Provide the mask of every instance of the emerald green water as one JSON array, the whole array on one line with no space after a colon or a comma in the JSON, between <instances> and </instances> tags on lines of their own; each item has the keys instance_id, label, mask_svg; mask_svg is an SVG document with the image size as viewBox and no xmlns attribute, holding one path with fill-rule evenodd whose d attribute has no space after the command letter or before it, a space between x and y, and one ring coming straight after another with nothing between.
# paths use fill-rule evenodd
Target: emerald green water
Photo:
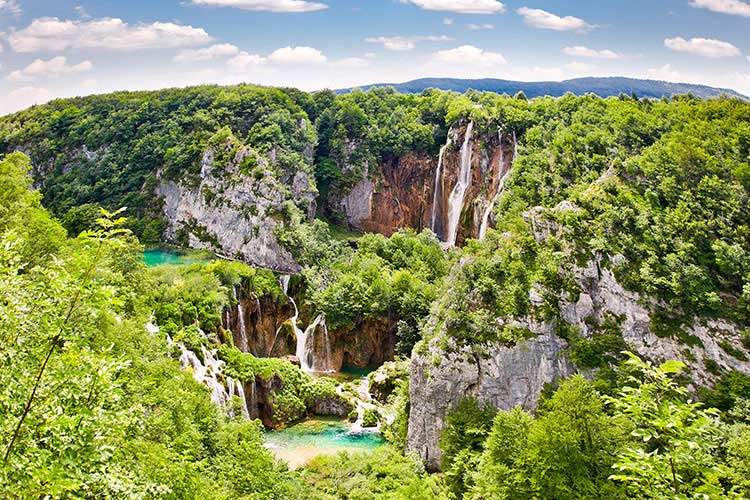
<instances>
[{"instance_id":1,"label":"emerald green water","mask_svg":"<svg viewBox=\"0 0 750 500\"><path fill-rule=\"evenodd\" d=\"M313 458L320 455L333 455L341 451L364 452L370 451L384 444L384 440L379 433L367 433L349 434L350 424L342 421L330 419L313 419L294 425L280 431L269 431L265 433L266 446L279 458L289 463L290 468L294 469L303 465Z\"/></svg>"},{"instance_id":2,"label":"emerald green water","mask_svg":"<svg viewBox=\"0 0 750 500\"><path fill-rule=\"evenodd\" d=\"M202 262L208 260L204 254L200 253L185 253L177 250L159 249L150 249L143 252L143 261L148 267L152 267L166 264L173 265L186 265L198 262Z\"/></svg>"}]
</instances>

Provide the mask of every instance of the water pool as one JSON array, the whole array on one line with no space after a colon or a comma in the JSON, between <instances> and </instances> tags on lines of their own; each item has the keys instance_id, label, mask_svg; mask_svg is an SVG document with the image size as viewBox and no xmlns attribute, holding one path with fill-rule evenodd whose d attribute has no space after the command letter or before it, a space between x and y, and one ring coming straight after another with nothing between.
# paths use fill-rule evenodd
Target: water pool
<instances>
[{"instance_id":1,"label":"water pool","mask_svg":"<svg viewBox=\"0 0 750 500\"><path fill-rule=\"evenodd\" d=\"M348 422L332 419L313 419L289 427L279 431L269 431L265 433L266 446L273 452L276 457L287 462L292 470L302 466L314 457L321 455L333 455L341 451L368 452L386 443L381 435L375 432L350 433L351 426Z\"/></svg>"},{"instance_id":2,"label":"water pool","mask_svg":"<svg viewBox=\"0 0 750 500\"><path fill-rule=\"evenodd\" d=\"M186 265L198 262L203 262L208 260L207 255L201 252L195 253L187 253L177 250L156 248L145 250L143 254L143 261L148 267L152 267L166 264L173 265Z\"/></svg>"}]
</instances>

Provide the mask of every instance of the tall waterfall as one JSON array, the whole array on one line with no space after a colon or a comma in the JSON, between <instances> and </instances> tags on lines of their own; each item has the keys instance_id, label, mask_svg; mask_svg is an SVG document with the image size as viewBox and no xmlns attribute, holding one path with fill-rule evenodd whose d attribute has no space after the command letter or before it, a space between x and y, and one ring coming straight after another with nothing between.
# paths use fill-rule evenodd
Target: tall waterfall
<instances>
[{"instance_id":1,"label":"tall waterfall","mask_svg":"<svg viewBox=\"0 0 750 500\"><path fill-rule=\"evenodd\" d=\"M446 243L450 246L455 246L458 231L458 227L463 206L465 195L471 181L471 168L472 152L471 143L473 126L473 122L469 122L467 127L464 141L461 150L460 167L457 181L449 197L448 216L448 225L446 233Z\"/></svg>"},{"instance_id":2,"label":"tall waterfall","mask_svg":"<svg viewBox=\"0 0 750 500\"><path fill-rule=\"evenodd\" d=\"M440 206L440 200L442 196L442 192L440 180L441 180L443 159L445 151L450 143L450 139L448 139L448 143L440 148L438 163L436 170L433 198L431 224L431 230L439 236L443 229L442 227L438 228L437 226L438 220L438 214Z\"/></svg>"},{"instance_id":3,"label":"tall waterfall","mask_svg":"<svg viewBox=\"0 0 750 500\"><path fill-rule=\"evenodd\" d=\"M512 134L513 140L513 160L517 159L518 153L518 145L516 133L514 130Z\"/></svg>"},{"instance_id":4,"label":"tall waterfall","mask_svg":"<svg viewBox=\"0 0 750 500\"><path fill-rule=\"evenodd\" d=\"M484 240L489 226L490 218L492 212L497 198L503 191L505 178L507 177L507 172L504 173L505 166L504 165L504 156L502 148L502 132L498 131L498 136L500 147L500 157L496 173L496 178L500 177L497 188L490 200L490 202L483 215L479 231L478 238L480 241Z\"/></svg>"}]
</instances>

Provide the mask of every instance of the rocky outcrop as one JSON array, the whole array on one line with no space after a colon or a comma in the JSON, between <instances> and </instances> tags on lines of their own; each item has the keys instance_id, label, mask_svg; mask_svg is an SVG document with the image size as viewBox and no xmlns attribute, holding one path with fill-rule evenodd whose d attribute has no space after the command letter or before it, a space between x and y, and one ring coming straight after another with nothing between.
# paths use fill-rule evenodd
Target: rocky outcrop
<instances>
[{"instance_id":1,"label":"rocky outcrop","mask_svg":"<svg viewBox=\"0 0 750 500\"><path fill-rule=\"evenodd\" d=\"M535 409L541 391L546 383L571 375L575 371L565 354L566 342L555 335L553 323L540 326L541 333L539 337L523 341L513 346L488 345L449 354L442 348L438 339L432 340L425 353L420 354L415 351L410 368L410 408L407 449L418 454L424 461L429 471L440 470L442 455L439 442L447 413L454 408L465 398L470 397L482 402L487 402L500 409L510 409L517 405L529 410Z\"/></svg>"},{"instance_id":2,"label":"rocky outcrop","mask_svg":"<svg viewBox=\"0 0 750 500\"><path fill-rule=\"evenodd\" d=\"M208 149L203 155L198 185L189 185L176 181L161 182L155 193L163 198L163 211L168 224L165 236L170 240L184 243L193 248L203 248L257 266L285 272L297 272L299 268L289 251L279 245L275 232L284 222L285 204L288 200L306 208L305 212L314 213L315 190L307 173L301 170L279 177L275 175L270 162L245 146L235 150L230 142ZM232 152L226 165L220 165L216 157L227 154L223 147ZM251 173L241 167L250 157L256 165Z\"/></svg>"},{"instance_id":3,"label":"rocky outcrop","mask_svg":"<svg viewBox=\"0 0 750 500\"><path fill-rule=\"evenodd\" d=\"M431 228L441 239L445 240L450 196L456 185L461 168L463 143L469 134L468 149L470 160L470 180L462 200L457 244L462 244L466 239L479 237L483 221L492 224L490 213L492 202L501 191L502 180L511 168L514 155L515 135L496 126L490 131L474 131L467 135L468 123L462 123L451 128L445 145L438 155L410 152L403 155L383 158L373 167L366 170L361 180L346 193L329 193L328 209L342 213L352 229L389 235L406 226L420 232L423 228Z\"/></svg>"},{"instance_id":4,"label":"rocky outcrop","mask_svg":"<svg viewBox=\"0 0 750 500\"><path fill-rule=\"evenodd\" d=\"M596 335L598 330L614 319L627 349L655 362L678 360L686 364L693 384L712 385L721 371L735 370L750 374L750 350L743 346L740 327L724 321L695 319L676 336L658 336L654 330L652 319L654 315L667 309L663 303L626 289L618 282L612 269L624 263L624 257L619 255L604 257L594 254L587 263L560 270L574 281L578 289L576 296L567 291L553 292L534 285L528 294L533 313L527 318L514 319L498 318L498 322L518 327L537 336L510 346L498 343L456 348L442 331L425 346L418 346L413 354L410 371L410 410L407 448L421 456L429 470L439 470L441 463L440 438L447 413L467 396L490 403L500 410L518 405L528 410L534 410L544 384L570 375L579 370L570 363L567 343L561 337L561 322L574 327L586 340ZM546 216L547 210L537 207L523 215L540 244L551 235L560 240L567 230ZM538 324L531 317L542 317L541 310L549 297L557 297L558 318ZM563 202L551 211L579 210L573 203Z\"/></svg>"}]
</instances>

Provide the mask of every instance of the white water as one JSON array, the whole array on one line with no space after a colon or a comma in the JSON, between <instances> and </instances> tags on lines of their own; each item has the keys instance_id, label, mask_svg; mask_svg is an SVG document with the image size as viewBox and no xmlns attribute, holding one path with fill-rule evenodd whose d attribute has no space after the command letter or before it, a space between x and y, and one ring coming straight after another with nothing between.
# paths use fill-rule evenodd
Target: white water
<instances>
[{"instance_id":1,"label":"white water","mask_svg":"<svg viewBox=\"0 0 750 500\"><path fill-rule=\"evenodd\" d=\"M432 211L431 230L437 234L437 230L436 226L437 222L437 216L440 200L440 183L444 153L450 142L450 138L446 144L447 145L442 146L439 153L438 165L436 170L435 181L433 198Z\"/></svg>"},{"instance_id":2,"label":"white water","mask_svg":"<svg viewBox=\"0 0 750 500\"><path fill-rule=\"evenodd\" d=\"M325 372L330 371L331 347L327 327L325 322L325 318L322 314L318 315L314 321L303 330L298 325L299 310L293 297L287 295L294 308L294 315L290 319L296 338L296 343L295 356L299 359L301 370L308 372ZM314 357L314 336L318 327L323 328L326 354L326 359L321 360ZM289 275L283 275L279 278L282 289L286 295L288 291L289 279ZM281 326L276 333L278 336Z\"/></svg>"},{"instance_id":3,"label":"white water","mask_svg":"<svg viewBox=\"0 0 750 500\"><path fill-rule=\"evenodd\" d=\"M448 216L448 227L446 233L446 243L450 246L455 246L457 236L460 217L463 208L464 198L471 181L471 166L472 152L471 143L473 126L473 122L469 122L467 127L464 141L461 149L460 168L456 184L449 197Z\"/></svg>"},{"instance_id":4,"label":"white water","mask_svg":"<svg viewBox=\"0 0 750 500\"><path fill-rule=\"evenodd\" d=\"M518 153L518 144L517 140L516 133L514 130L512 134L513 138L513 145L514 149L513 156L513 160L517 159Z\"/></svg>"},{"instance_id":5,"label":"white water","mask_svg":"<svg viewBox=\"0 0 750 500\"><path fill-rule=\"evenodd\" d=\"M490 202L483 215L478 237L480 241L484 240L489 226L490 218L492 212L497 198L503 191L505 178L507 177L507 173L503 174L504 166L504 156L502 148L502 132L498 131L498 135L500 147L500 157L496 173L496 178L501 175L497 188L490 201Z\"/></svg>"}]
</instances>

